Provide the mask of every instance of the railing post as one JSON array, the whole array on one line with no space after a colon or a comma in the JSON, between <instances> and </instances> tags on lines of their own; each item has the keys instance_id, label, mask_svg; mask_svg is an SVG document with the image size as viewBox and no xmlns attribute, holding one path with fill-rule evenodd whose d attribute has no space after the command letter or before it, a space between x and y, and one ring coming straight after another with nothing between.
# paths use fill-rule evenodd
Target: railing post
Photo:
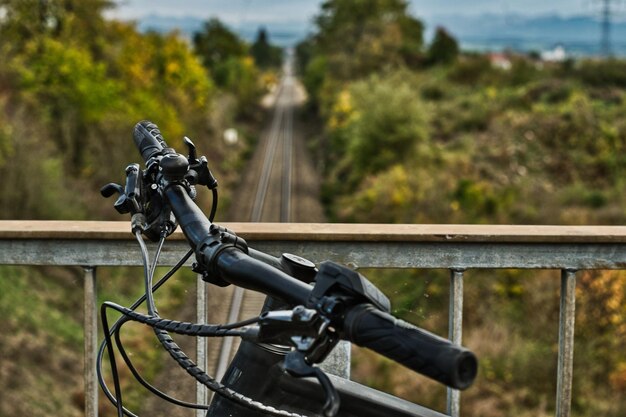
<instances>
[{"instance_id":1,"label":"railing post","mask_svg":"<svg viewBox=\"0 0 626 417\"><path fill-rule=\"evenodd\" d=\"M215 379L221 381L228 368L234 343L234 337L224 337L221 341L221 347L215 373ZM241 287L234 287L230 308L227 320L227 323L231 323L236 321L239 319L239 315L243 301L245 290Z\"/></svg>"},{"instance_id":2,"label":"railing post","mask_svg":"<svg viewBox=\"0 0 626 417\"><path fill-rule=\"evenodd\" d=\"M320 368L326 372L346 379L350 379L351 344L347 341L340 341L335 347L324 361L320 364Z\"/></svg>"},{"instance_id":3,"label":"railing post","mask_svg":"<svg viewBox=\"0 0 626 417\"><path fill-rule=\"evenodd\" d=\"M97 341L98 337L97 318L97 300L96 277L96 268L91 266L83 267L84 273L84 378L85 412L86 417L98 417L98 386L96 377Z\"/></svg>"},{"instance_id":4,"label":"railing post","mask_svg":"<svg viewBox=\"0 0 626 417\"><path fill-rule=\"evenodd\" d=\"M450 290L449 313L449 334L448 338L455 344L462 345L463 300L463 282L464 270L460 269L452 269L450 277ZM455 389L447 388L447 414L453 417L460 417L460 391Z\"/></svg>"},{"instance_id":5,"label":"railing post","mask_svg":"<svg viewBox=\"0 0 626 417\"><path fill-rule=\"evenodd\" d=\"M573 369L574 337L575 317L575 307L576 271L572 270L562 270L561 277L560 313L559 324L559 347L558 360L557 383L556 406L556 417L569 417L571 412Z\"/></svg>"},{"instance_id":6,"label":"railing post","mask_svg":"<svg viewBox=\"0 0 626 417\"><path fill-rule=\"evenodd\" d=\"M196 301L196 323L207 323L207 283L202 279L202 275L198 275L197 278ZM202 369L207 369L207 337L196 337L196 358L198 366ZM196 402L199 404L208 404L208 395L207 388L199 382L197 382L196 389ZM196 417L204 417L206 413L206 410L196 410Z\"/></svg>"}]
</instances>

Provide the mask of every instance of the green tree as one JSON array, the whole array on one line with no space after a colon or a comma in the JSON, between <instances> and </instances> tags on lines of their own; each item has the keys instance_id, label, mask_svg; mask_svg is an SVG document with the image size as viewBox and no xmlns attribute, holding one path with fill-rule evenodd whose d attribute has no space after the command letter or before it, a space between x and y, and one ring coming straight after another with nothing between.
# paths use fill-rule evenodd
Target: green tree
<instances>
[{"instance_id":1,"label":"green tree","mask_svg":"<svg viewBox=\"0 0 626 417\"><path fill-rule=\"evenodd\" d=\"M269 41L269 37L266 29L262 27L258 30L256 41L251 45L250 51L257 65L261 68L279 67L282 60L282 49L278 47L271 45Z\"/></svg>"},{"instance_id":2,"label":"green tree","mask_svg":"<svg viewBox=\"0 0 626 417\"><path fill-rule=\"evenodd\" d=\"M49 8L46 2L42 2L34 0L28 1L0 0L0 9L4 15L4 18L0 20L0 41L7 45L9 44L8 40L12 41L11 43L16 49L23 45L24 40L46 33L48 29L48 20Z\"/></svg>"},{"instance_id":3,"label":"green tree","mask_svg":"<svg viewBox=\"0 0 626 417\"><path fill-rule=\"evenodd\" d=\"M154 35L149 38L154 47L149 66L156 69L158 77L163 94L167 96L170 102L176 103L180 109L197 110L203 110L208 103L212 86L206 70L201 64L197 56L195 56L186 44L184 40L175 34L169 34L164 36Z\"/></svg>"},{"instance_id":4,"label":"green tree","mask_svg":"<svg viewBox=\"0 0 626 417\"><path fill-rule=\"evenodd\" d=\"M89 51L83 48L70 46L54 39L46 38L38 45L30 44L32 50L26 50L25 65L20 70L23 97L30 101L37 103L38 110L49 120L50 133L58 148L65 155L72 170L78 170L84 167L84 160L88 133L95 123L103 120L108 110L115 106L119 99L121 90L118 82L108 77L106 73L106 65L102 62L95 62Z\"/></svg>"},{"instance_id":5,"label":"green tree","mask_svg":"<svg viewBox=\"0 0 626 417\"><path fill-rule=\"evenodd\" d=\"M406 64L413 64L421 54L423 24L409 14L406 0L328 0L322 4L321 13L314 19L318 29L316 40L318 52L327 56L330 72L338 78L346 80L361 77L386 67L395 67Z\"/></svg>"},{"instance_id":6,"label":"green tree","mask_svg":"<svg viewBox=\"0 0 626 417\"><path fill-rule=\"evenodd\" d=\"M7 64L0 67L0 97L8 95L16 108L20 103L38 116L32 115L41 122L49 140L62 155L62 165L71 175L92 176L95 171L92 166L102 152L119 152L120 158L127 156L127 141L117 142L109 132L127 132L134 122L148 116L162 123L166 132L179 135L187 130L183 126L199 126L211 101L212 82L198 58L184 41L176 34L161 35L156 33L141 34L130 24L105 20L101 14L110 3L102 0L75 1L8 2L4 4L5 19L0 20L3 44L0 50L0 59ZM43 14L39 25L31 21L34 15ZM97 169L97 176L107 169Z\"/></svg>"},{"instance_id":7,"label":"green tree","mask_svg":"<svg viewBox=\"0 0 626 417\"><path fill-rule=\"evenodd\" d=\"M249 53L248 45L217 19L213 18L205 23L202 31L195 34L193 40L196 53L200 56L204 65L212 75L216 85L225 91L232 94L236 97L239 113L248 113L256 106L261 90L261 85L259 81L259 72L254 59Z\"/></svg>"},{"instance_id":8,"label":"green tree","mask_svg":"<svg viewBox=\"0 0 626 417\"><path fill-rule=\"evenodd\" d=\"M240 113L250 114L257 104L261 93L261 86L259 80L259 73L253 59L249 55L244 57L232 57L218 67L215 76L216 83L224 88L226 91L235 95Z\"/></svg>"},{"instance_id":9,"label":"green tree","mask_svg":"<svg viewBox=\"0 0 626 417\"><path fill-rule=\"evenodd\" d=\"M193 42L196 53L200 56L204 65L212 72L231 58L236 57L244 57L247 53L247 45L234 33L215 17L204 23L202 31L195 33L193 37Z\"/></svg>"},{"instance_id":10,"label":"green tree","mask_svg":"<svg viewBox=\"0 0 626 417\"><path fill-rule=\"evenodd\" d=\"M438 27L432 42L427 53L429 63L434 64L448 64L452 63L457 59L459 52L459 45L455 38L450 35L445 28Z\"/></svg>"},{"instance_id":11,"label":"green tree","mask_svg":"<svg viewBox=\"0 0 626 417\"><path fill-rule=\"evenodd\" d=\"M43 36L49 37L86 46L94 53L99 53L102 48L102 35L107 25L102 13L112 7L114 3L110 0L0 0L0 8L5 12L5 18L0 21L0 39L11 39L11 46L16 51L21 50L25 43Z\"/></svg>"}]
</instances>

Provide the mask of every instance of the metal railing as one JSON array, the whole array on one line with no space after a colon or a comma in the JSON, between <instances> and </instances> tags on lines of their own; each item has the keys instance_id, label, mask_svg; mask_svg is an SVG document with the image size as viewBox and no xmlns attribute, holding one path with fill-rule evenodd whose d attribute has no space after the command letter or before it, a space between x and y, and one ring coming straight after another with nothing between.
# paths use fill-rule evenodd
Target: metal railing
<instances>
[{"instance_id":1,"label":"metal railing","mask_svg":"<svg viewBox=\"0 0 626 417\"><path fill-rule=\"evenodd\" d=\"M362 268L419 268L448 269L450 273L449 338L456 343L461 343L463 314L463 279L466 270L488 268L561 269L561 283L556 408L556 417L571 416L571 397L573 366L576 271L592 269L626 269L626 227L605 227L424 225L357 225L241 223L225 225L248 241L252 248L277 255L283 252L297 253L317 263L327 259ZM127 222L0 222L0 264L79 266L84 268L85 383L86 417L97 417L97 386L95 372L97 340L96 269L100 266L140 266L139 251L129 232ZM161 259L161 265L174 265L188 249L182 235L177 233L165 248ZM459 416L460 393L455 390L448 390L447 413L454 417ZM205 318L206 284L198 282L198 320ZM206 345L198 343L199 363L204 358ZM198 389L198 396L202 401L205 391Z\"/></svg>"}]
</instances>

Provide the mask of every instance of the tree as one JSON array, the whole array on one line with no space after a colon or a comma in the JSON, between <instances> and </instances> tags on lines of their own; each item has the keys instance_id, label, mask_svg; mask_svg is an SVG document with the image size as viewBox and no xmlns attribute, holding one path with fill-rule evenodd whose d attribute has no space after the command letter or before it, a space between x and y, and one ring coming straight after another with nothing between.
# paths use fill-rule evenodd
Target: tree
<instances>
[{"instance_id":1,"label":"tree","mask_svg":"<svg viewBox=\"0 0 626 417\"><path fill-rule=\"evenodd\" d=\"M438 27L433 40L428 51L428 61L432 64L449 64L455 61L459 53L459 47L456 39L449 34L445 28Z\"/></svg>"},{"instance_id":2,"label":"tree","mask_svg":"<svg viewBox=\"0 0 626 417\"><path fill-rule=\"evenodd\" d=\"M114 3L110 0L0 0L0 8L6 16L0 22L0 39L12 39L11 45L15 51L20 51L25 43L46 36L66 42L79 43L83 46L88 46L91 52L98 54L101 49L100 40L107 23L102 15L105 10L113 7Z\"/></svg>"},{"instance_id":3,"label":"tree","mask_svg":"<svg viewBox=\"0 0 626 417\"><path fill-rule=\"evenodd\" d=\"M423 24L409 14L407 8L408 3L402 0L328 0L322 4L321 13L316 17L315 22L319 31L316 37L317 52L328 56L329 69L337 78L346 80L364 76L386 67L396 67L407 64L411 65L418 61L417 57L421 56Z\"/></svg>"},{"instance_id":4,"label":"tree","mask_svg":"<svg viewBox=\"0 0 626 417\"><path fill-rule=\"evenodd\" d=\"M25 51L25 65L19 71L22 93L24 97L37 103L38 111L49 120L50 133L58 148L64 155L72 170L76 172L83 168L85 164L86 144L88 135L94 124L105 119L107 112L119 102L121 89L119 82L107 76L105 63L94 61L92 55L87 49L76 46L69 46L57 40L44 38L38 47Z\"/></svg>"},{"instance_id":5,"label":"tree","mask_svg":"<svg viewBox=\"0 0 626 417\"><path fill-rule=\"evenodd\" d=\"M261 90L258 80L258 69L253 58L249 54L248 45L217 19L213 18L206 22L202 31L195 34L193 40L196 52L201 58L205 67L209 70L217 86L235 96L238 104L238 111L243 114L253 108L256 103Z\"/></svg>"},{"instance_id":6,"label":"tree","mask_svg":"<svg viewBox=\"0 0 626 417\"><path fill-rule=\"evenodd\" d=\"M282 49L270 44L268 34L265 28L261 27L258 31L256 40L251 47L250 51L257 65L261 68L279 67L281 63Z\"/></svg>"},{"instance_id":7,"label":"tree","mask_svg":"<svg viewBox=\"0 0 626 417\"><path fill-rule=\"evenodd\" d=\"M242 57L246 55L247 51L247 46L238 36L225 26L222 22L215 18L213 18L204 23L202 31L195 33L193 37L193 42L196 53L200 56L204 65L212 72L219 66L234 57Z\"/></svg>"}]
</instances>

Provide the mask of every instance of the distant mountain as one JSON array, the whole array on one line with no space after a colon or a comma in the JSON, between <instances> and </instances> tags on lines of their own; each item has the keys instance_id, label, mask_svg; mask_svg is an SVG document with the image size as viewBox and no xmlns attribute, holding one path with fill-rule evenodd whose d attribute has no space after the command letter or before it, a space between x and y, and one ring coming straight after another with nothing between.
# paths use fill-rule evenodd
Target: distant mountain
<instances>
[{"instance_id":1,"label":"distant mountain","mask_svg":"<svg viewBox=\"0 0 626 417\"><path fill-rule=\"evenodd\" d=\"M451 14L435 16L424 21L427 28L426 39L430 39L436 26L443 26L459 40L463 49L481 51L510 49L523 52L548 50L562 44L568 54L581 56L596 55L600 53L601 26L599 21L593 17L585 16L576 16L564 17L556 15L530 16L515 14L485 14L473 16ZM294 45L314 30L310 21L296 20L270 21L262 16L245 18L241 23L230 24L231 28L246 40L253 41L259 28L264 27L268 30L272 43L282 46ZM138 20L138 27L143 31L152 30L163 32L178 30L190 38L194 32L200 30L205 19L191 16L181 17L173 17L157 15L149 15ZM626 22L614 22L611 35L614 54L626 57Z\"/></svg>"},{"instance_id":2,"label":"distant mountain","mask_svg":"<svg viewBox=\"0 0 626 417\"><path fill-rule=\"evenodd\" d=\"M596 55L600 53L601 24L596 18L588 16L576 16L564 17L556 15L532 16L527 16L516 14L485 14L477 16L447 15L436 16L427 22L429 33L433 32L435 27L442 26L446 28L459 40L464 49L485 50L499 50L508 48L521 51L542 50L550 49L557 45L563 45L568 53L576 55ZM626 56L626 22L613 22L611 36L614 54Z\"/></svg>"}]
</instances>

